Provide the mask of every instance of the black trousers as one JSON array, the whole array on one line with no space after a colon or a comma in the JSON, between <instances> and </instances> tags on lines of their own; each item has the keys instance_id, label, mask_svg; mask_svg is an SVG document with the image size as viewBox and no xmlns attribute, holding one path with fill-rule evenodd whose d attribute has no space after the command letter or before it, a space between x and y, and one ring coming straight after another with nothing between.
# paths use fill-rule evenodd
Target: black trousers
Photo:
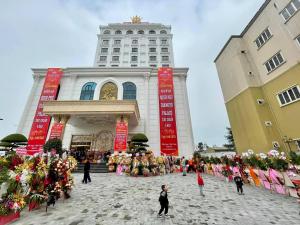
<instances>
[{"instance_id":1,"label":"black trousers","mask_svg":"<svg viewBox=\"0 0 300 225\"><path fill-rule=\"evenodd\" d=\"M85 183L89 182L87 181L91 182L91 180L90 176L89 171L84 171L84 177L82 182Z\"/></svg>"},{"instance_id":2,"label":"black trousers","mask_svg":"<svg viewBox=\"0 0 300 225\"><path fill-rule=\"evenodd\" d=\"M243 193L243 185L238 185L237 183L236 187L237 185L237 191L239 194L239 191L242 195Z\"/></svg>"},{"instance_id":3,"label":"black trousers","mask_svg":"<svg viewBox=\"0 0 300 225\"><path fill-rule=\"evenodd\" d=\"M159 214L163 214L162 213L164 209L164 214L167 214L168 212L169 203L167 202L160 202L161 208L159 211Z\"/></svg>"}]
</instances>

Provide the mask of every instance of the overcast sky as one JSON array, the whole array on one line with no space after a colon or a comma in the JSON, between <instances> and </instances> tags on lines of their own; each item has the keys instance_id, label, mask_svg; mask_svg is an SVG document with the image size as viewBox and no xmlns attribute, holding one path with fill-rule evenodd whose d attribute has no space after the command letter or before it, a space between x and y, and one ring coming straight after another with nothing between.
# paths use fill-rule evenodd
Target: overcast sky
<instances>
[{"instance_id":1,"label":"overcast sky","mask_svg":"<svg viewBox=\"0 0 300 225\"><path fill-rule=\"evenodd\" d=\"M96 49L98 28L100 24L130 21L130 17L134 15L141 15L143 21L167 24L172 26L175 61L175 67L189 67L188 88L190 106L195 143L202 141L210 145L220 145L224 144L225 127L229 125L228 119L220 86L215 66L213 61L231 34L240 34L242 30L254 15L264 0L131 0L28 0L24 1L16 0L8 0L0 2L0 118L5 119L0 122L0 138L16 131L17 127L33 82L31 68L44 67L69 67L92 66Z\"/></svg>"}]
</instances>

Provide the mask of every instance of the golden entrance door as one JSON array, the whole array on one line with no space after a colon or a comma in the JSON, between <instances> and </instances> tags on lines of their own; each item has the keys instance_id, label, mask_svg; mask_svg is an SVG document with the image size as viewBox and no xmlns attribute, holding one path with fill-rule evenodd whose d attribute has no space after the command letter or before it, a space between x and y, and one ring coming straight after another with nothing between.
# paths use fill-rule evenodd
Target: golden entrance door
<instances>
[{"instance_id":1,"label":"golden entrance door","mask_svg":"<svg viewBox=\"0 0 300 225\"><path fill-rule=\"evenodd\" d=\"M95 135L94 137L94 141L92 149L94 149L96 151L105 152L103 151L108 151L113 149L114 137L113 133L110 131L101 131L101 132Z\"/></svg>"}]
</instances>

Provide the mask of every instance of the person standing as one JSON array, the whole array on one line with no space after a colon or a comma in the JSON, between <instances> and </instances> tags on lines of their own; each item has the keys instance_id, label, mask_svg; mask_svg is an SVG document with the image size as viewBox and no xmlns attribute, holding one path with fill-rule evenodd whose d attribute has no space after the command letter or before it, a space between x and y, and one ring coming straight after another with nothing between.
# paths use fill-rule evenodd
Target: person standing
<instances>
[{"instance_id":1,"label":"person standing","mask_svg":"<svg viewBox=\"0 0 300 225\"><path fill-rule=\"evenodd\" d=\"M168 196L167 191L168 193L168 187L166 185L162 185L161 187L162 191L160 193L159 199L160 205L161 207L159 211L158 216L159 217L161 218L162 217L162 213L164 210L164 216L168 218L169 217L168 213L168 209L169 205Z\"/></svg>"},{"instance_id":2,"label":"person standing","mask_svg":"<svg viewBox=\"0 0 300 225\"><path fill-rule=\"evenodd\" d=\"M197 171L197 179L200 192L200 195L204 197L205 197L204 193L203 192L204 185L204 181L201 175L200 171Z\"/></svg>"},{"instance_id":3,"label":"person standing","mask_svg":"<svg viewBox=\"0 0 300 225\"><path fill-rule=\"evenodd\" d=\"M90 164L89 159L86 159L84 166L84 177L82 183L88 184L87 183L87 182L91 182L90 173L89 174L90 170Z\"/></svg>"},{"instance_id":4,"label":"person standing","mask_svg":"<svg viewBox=\"0 0 300 225\"><path fill-rule=\"evenodd\" d=\"M182 165L182 168L183 176L186 176L187 172L187 170L186 165L187 167L186 161L184 155L182 158L182 163L181 161Z\"/></svg>"},{"instance_id":5,"label":"person standing","mask_svg":"<svg viewBox=\"0 0 300 225\"><path fill-rule=\"evenodd\" d=\"M238 194L244 195L243 190L243 181L240 175L238 175L240 174L236 172L235 174L234 181L236 185Z\"/></svg>"}]
</instances>

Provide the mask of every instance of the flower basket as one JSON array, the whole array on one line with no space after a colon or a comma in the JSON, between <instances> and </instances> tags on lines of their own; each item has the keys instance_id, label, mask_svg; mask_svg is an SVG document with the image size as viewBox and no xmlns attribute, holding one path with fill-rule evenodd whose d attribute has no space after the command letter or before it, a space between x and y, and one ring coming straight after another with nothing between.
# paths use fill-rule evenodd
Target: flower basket
<instances>
[{"instance_id":1,"label":"flower basket","mask_svg":"<svg viewBox=\"0 0 300 225\"><path fill-rule=\"evenodd\" d=\"M36 202L32 201L34 202L30 202L28 208L29 206L29 211L36 210L34 209L39 209L40 208L40 204Z\"/></svg>"},{"instance_id":2,"label":"flower basket","mask_svg":"<svg viewBox=\"0 0 300 225\"><path fill-rule=\"evenodd\" d=\"M6 215L4 215L0 216L0 224L3 225L8 224L18 219L19 219L20 215L20 212L15 212L17 213L13 213Z\"/></svg>"}]
</instances>

